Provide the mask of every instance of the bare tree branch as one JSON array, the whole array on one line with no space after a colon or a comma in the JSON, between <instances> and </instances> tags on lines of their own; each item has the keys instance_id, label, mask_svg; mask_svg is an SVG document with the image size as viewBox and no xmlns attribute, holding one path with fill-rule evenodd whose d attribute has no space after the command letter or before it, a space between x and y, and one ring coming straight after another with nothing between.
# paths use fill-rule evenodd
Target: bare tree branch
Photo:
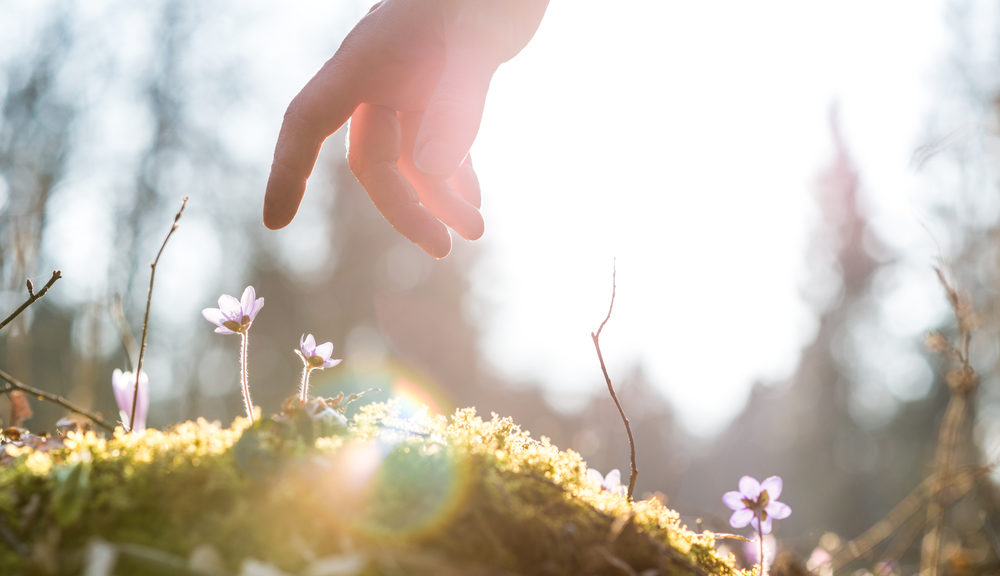
<instances>
[{"instance_id":1,"label":"bare tree branch","mask_svg":"<svg viewBox=\"0 0 1000 576\"><path fill-rule=\"evenodd\" d=\"M29 298L11 314L2 321L0 321L0 331L15 318L44 295L48 290L61 276L61 271L57 269L52 272L52 275L48 282L43 286L41 290L36 293L33 288L33 284L29 278L26 282Z\"/></svg>"},{"instance_id":2,"label":"bare tree branch","mask_svg":"<svg viewBox=\"0 0 1000 576\"><path fill-rule=\"evenodd\" d=\"M43 400L49 401L59 405L70 411L83 416L89 419L99 426L113 433L114 428L109 424L105 420L95 413L79 407L62 397L28 385L17 380L5 372L0 369L0 380L3 380L7 385L0 388L0 393L9 393L15 390L19 390Z\"/></svg>"}]
</instances>

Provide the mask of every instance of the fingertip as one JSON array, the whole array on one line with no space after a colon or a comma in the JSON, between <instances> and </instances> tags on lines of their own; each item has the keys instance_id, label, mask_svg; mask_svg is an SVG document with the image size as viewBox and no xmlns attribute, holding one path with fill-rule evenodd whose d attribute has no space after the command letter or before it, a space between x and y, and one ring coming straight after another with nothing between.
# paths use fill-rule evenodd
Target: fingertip
<instances>
[{"instance_id":1,"label":"fingertip","mask_svg":"<svg viewBox=\"0 0 1000 576\"><path fill-rule=\"evenodd\" d=\"M471 156L467 155L462 164L452 177L448 181L454 191L457 193L467 202L478 209L481 208L482 201L480 184L471 162Z\"/></svg>"},{"instance_id":2,"label":"fingertip","mask_svg":"<svg viewBox=\"0 0 1000 576\"><path fill-rule=\"evenodd\" d=\"M266 188L263 210L263 223L268 229L276 230L287 226L293 219L296 214L305 190L306 183L305 179L294 177L280 165L275 164L272 168Z\"/></svg>"},{"instance_id":3,"label":"fingertip","mask_svg":"<svg viewBox=\"0 0 1000 576\"><path fill-rule=\"evenodd\" d=\"M430 245L418 244L418 246L435 259L440 260L445 258L451 253L451 246L450 235L447 244L437 243Z\"/></svg>"},{"instance_id":4,"label":"fingertip","mask_svg":"<svg viewBox=\"0 0 1000 576\"><path fill-rule=\"evenodd\" d=\"M478 240L484 234L485 228L485 224L481 215L477 211L476 217L469 222L465 231L460 233L466 240L473 241Z\"/></svg>"},{"instance_id":5,"label":"fingertip","mask_svg":"<svg viewBox=\"0 0 1000 576\"><path fill-rule=\"evenodd\" d=\"M418 204L407 204L384 210L383 214L395 229L435 259L442 259L450 254L452 247L452 238L446 227L423 207Z\"/></svg>"}]
</instances>

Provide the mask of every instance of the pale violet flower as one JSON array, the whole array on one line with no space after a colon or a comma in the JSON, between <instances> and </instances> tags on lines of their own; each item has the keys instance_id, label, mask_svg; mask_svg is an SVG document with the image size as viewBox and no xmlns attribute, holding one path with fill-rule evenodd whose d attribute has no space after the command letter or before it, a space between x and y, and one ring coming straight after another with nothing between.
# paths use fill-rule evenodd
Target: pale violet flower
<instances>
[{"instance_id":1,"label":"pale violet flower","mask_svg":"<svg viewBox=\"0 0 1000 576\"><path fill-rule=\"evenodd\" d=\"M338 365L342 360L332 358L334 346L332 342L326 342L317 346L314 336L311 334L304 334L300 339L300 344L299 349L295 351L310 369L322 369L332 367Z\"/></svg>"},{"instance_id":2,"label":"pale violet flower","mask_svg":"<svg viewBox=\"0 0 1000 576\"><path fill-rule=\"evenodd\" d=\"M300 340L299 348L293 351L302 359L304 365L300 389L300 401L305 404L308 400L309 377L312 370L320 369L320 370L338 365L343 360L332 358L334 346L332 342L326 342L317 346L314 336L310 334L303 334Z\"/></svg>"},{"instance_id":3,"label":"pale violet flower","mask_svg":"<svg viewBox=\"0 0 1000 576\"><path fill-rule=\"evenodd\" d=\"M240 300L230 295L223 295L218 299L219 308L206 308L201 312L205 318L217 326L214 332L227 335L236 334L241 335L240 364L241 369L240 376L241 389L248 419L253 423L254 417L254 411L248 383L247 358L249 328L264 304L264 297L257 298L253 286L247 286L244 291Z\"/></svg>"},{"instance_id":4,"label":"pale violet flower","mask_svg":"<svg viewBox=\"0 0 1000 576\"><path fill-rule=\"evenodd\" d=\"M621 484L621 474L619 469L613 469L606 474L608 475L602 475L597 469L589 468L587 471L587 479L589 483L598 487L602 490L624 496L626 493L627 488Z\"/></svg>"},{"instance_id":5,"label":"pale violet flower","mask_svg":"<svg viewBox=\"0 0 1000 576\"><path fill-rule=\"evenodd\" d=\"M127 431L141 431L145 429L149 405L148 376L146 372L142 371L138 380L139 387L138 396L138 402L135 408L135 426L131 425L130 420L135 392L136 377L130 370L124 372L119 369L115 369L112 375L112 385L115 398L119 411L120 418Z\"/></svg>"},{"instance_id":6,"label":"pale violet flower","mask_svg":"<svg viewBox=\"0 0 1000 576\"><path fill-rule=\"evenodd\" d=\"M218 301L219 308L206 308L201 312L205 318L217 326L215 332L228 335L233 334L245 334L249 329L253 321L264 304L264 298L257 298L253 286L247 286L239 300L228 294L221 295Z\"/></svg>"},{"instance_id":7,"label":"pale violet flower","mask_svg":"<svg viewBox=\"0 0 1000 576\"><path fill-rule=\"evenodd\" d=\"M734 511L730 519L730 524L735 528L743 528L749 524L762 535L770 533L772 528L772 519L786 519L791 513L791 507L777 500L782 492L782 479L778 476L771 476L760 482L749 476L743 476L739 481L739 490L727 492L723 496L723 501L730 509Z\"/></svg>"},{"instance_id":8,"label":"pale violet flower","mask_svg":"<svg viewBox=\"0 0 1000 576\"><path fill-rule=\"evenodd\" d=\"M773 520L787 518L791 513L791 507L777 500L781 495L783 484L781 476L771 476L760 482L749 476L743 476L738 483L739 490L726 492L723 496L723 501L733 512L729 523L735 528L742 528L750 524L758 533L758 550L757 560L761 574L766 574L769 562L765 562L765 536L771 532Z\"/></svg>"}]
</instances>

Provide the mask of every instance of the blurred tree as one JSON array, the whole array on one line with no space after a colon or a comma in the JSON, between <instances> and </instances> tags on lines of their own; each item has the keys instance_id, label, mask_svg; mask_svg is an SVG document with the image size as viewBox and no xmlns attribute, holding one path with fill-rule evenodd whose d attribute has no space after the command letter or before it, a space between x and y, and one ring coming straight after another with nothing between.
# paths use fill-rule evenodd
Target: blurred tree
<instances>
[{"instance_id":1,"label":"blurred tree","mask_svg":"<svg viewBox=\"0 0 1000 576\"><path fill-rule=\"evenodd\" d=\"M3 70L2 103L0 110L0 254L0 301L8 312L26 299L25 280L32 277L38 285L48 277L49 270L42 269L45 257L41 254L46 226L46 209L54 191L64 179L68 166L69 148L78 114L72 99L60 84L59 78L66 68L75 36L70 12L60 12L51 16L41 28L35 41L25 45ZM67 345L69 324L67 315L52 308L47 301L42 301L6 327L0 338L0 359L10 371L27 380L37 377L48 378L56 370L68 371Z\"/></svg>"},{"instance_id":2,"label":"blurred tree","mask_svg":"<svg viewBox=\"0 0 1000 576\"><path fill-rule=\"evenodd\" d=\"M880 361L891 361L892 348L867 340L868 349L858 348L854 341L870 322L877 322L874 284L879 270L890 262L859 206L860 181L833 114L831 120L836 153L833 163L820 180L817 192L825 223L817 230L813 264L822 285L809 287L827 295L818 299L824 310L813 342L803 350L798 369L788 382L756 386L741 416L704 452L698 455L678 494L686 502L712 511L712 528L728 529L719 496L745 474L761 477L777 474L785 479L785 500L793 503L794 514L783 523L785 533L799 535L782 541L805 552L815 546L823 532L829 530L852 538L879 520L923 479L938 431L933 424L947 398L942 386L934 386L934 393L920 401L906 403L901 412L895 404L886 409L884 398L874 397L869 387L883 378L858 369L861 355L874 355L876 370ZM823 269L823 250L833 250L837 289L831 289L829 272ZM905 344L919 351L921 338Z\"/></svg>"}]
</instances>

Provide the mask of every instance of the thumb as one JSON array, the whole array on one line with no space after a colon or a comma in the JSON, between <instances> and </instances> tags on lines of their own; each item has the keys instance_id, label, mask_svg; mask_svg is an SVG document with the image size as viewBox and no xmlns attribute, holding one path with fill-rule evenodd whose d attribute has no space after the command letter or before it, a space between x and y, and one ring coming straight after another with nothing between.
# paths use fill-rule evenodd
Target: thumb
<instances>
[{"instance_id":1,"label":"thumb","mask_svg":"<svg viewBox=\"0 0 1000 576\"><path fill-rule=\"evenodd\" d=\"M496 65L484 62L486 58L465 54L450 53L447 58L438 84L428 103L415 142L413 154L414 163L418 170L427 174L448 177L455 173L467 155L479 129L487 92Z\"/></svg>"}]
</instances>

